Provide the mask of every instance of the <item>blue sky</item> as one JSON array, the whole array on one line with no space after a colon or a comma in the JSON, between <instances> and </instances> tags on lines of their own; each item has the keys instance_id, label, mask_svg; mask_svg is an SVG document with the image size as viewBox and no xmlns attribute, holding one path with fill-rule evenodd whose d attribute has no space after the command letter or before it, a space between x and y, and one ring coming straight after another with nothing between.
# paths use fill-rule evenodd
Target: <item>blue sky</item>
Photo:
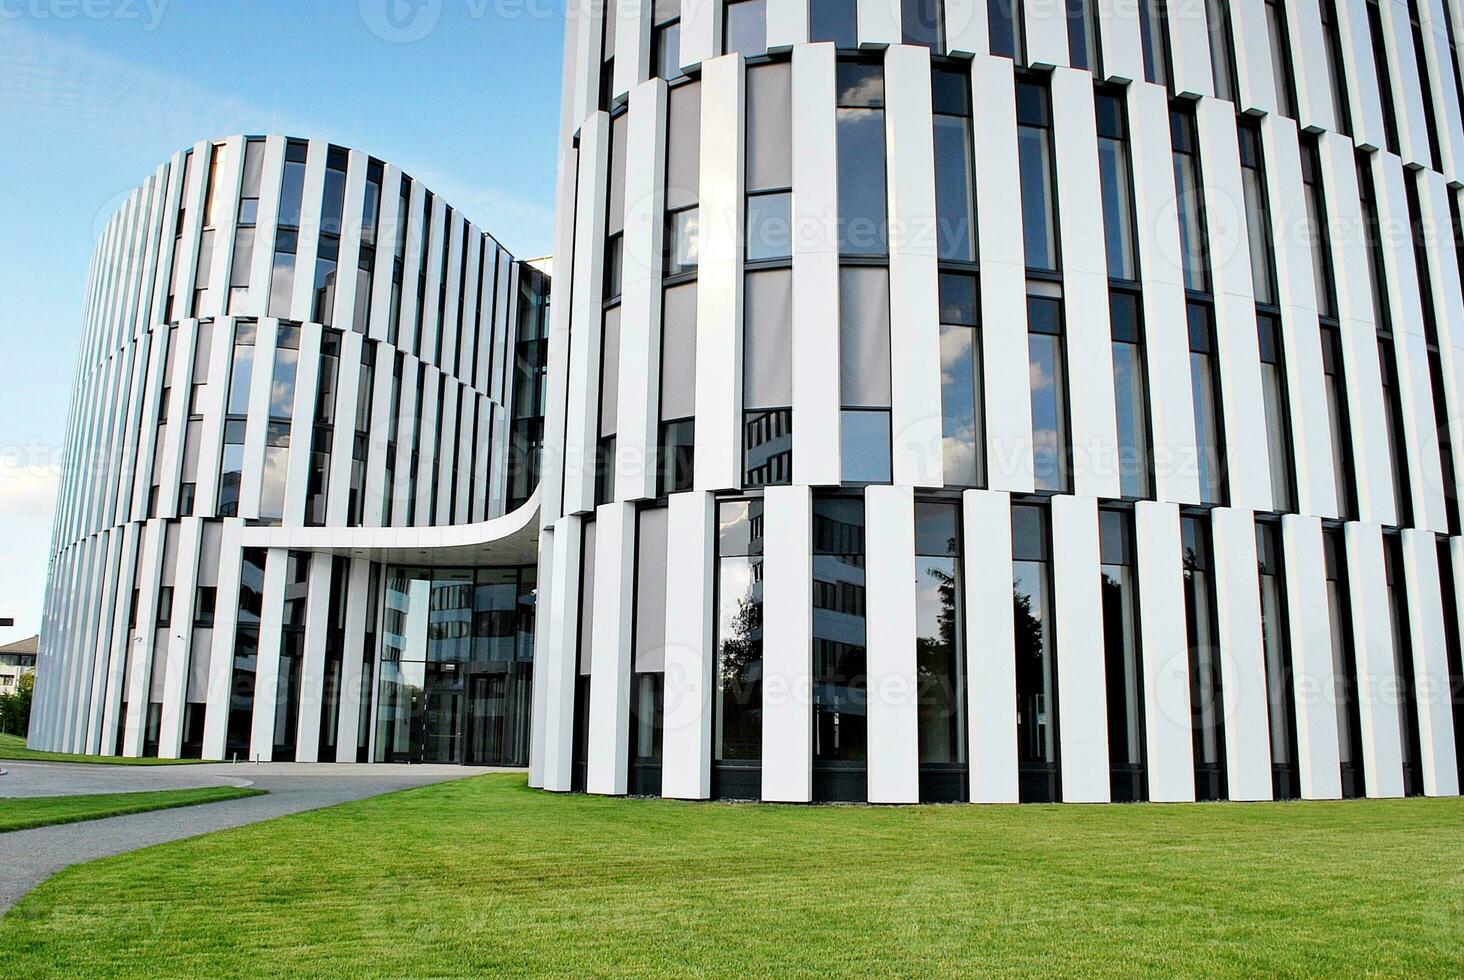
<instances>
[{"instance_id":1,"label":"blue sky","mask_svg":"<svg viewBox=\"0 0 1464 980\"><path fill-rule=\"evenodd\" d=\"M39 622L54 497L89 257L95 238L126 193L178 148L212 136L275 132L329 140L373 153L422 180L522 257L549 252L563 20L561 0L0 0L0 268L0 587L0 617L14 616L17 628L0 630L0 644L32 633Z\"/></svg>"}]
</instances>

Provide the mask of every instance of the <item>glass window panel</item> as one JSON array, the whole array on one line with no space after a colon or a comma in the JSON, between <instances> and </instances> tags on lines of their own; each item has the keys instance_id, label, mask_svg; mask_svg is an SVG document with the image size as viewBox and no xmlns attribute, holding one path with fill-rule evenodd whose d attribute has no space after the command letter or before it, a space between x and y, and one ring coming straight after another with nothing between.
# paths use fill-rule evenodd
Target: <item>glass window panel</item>
<instances>
[{"instance_id":1,"label":"glass window panel","mask_svg":"<svg viewBox=\"0 0 1464 980\"><path fill-rule=\"evenodd\" d=\"M924 763L960 763L965 761L965 736L962 616L960 597L962 589L959 557L922 556L916 557L916 634L919 762ZM922 505L917 503L917 520Z\"/></svg>"},{"instance_id":2,"label":"glass window panel","mask_svg":"<svg viewBox=\"0 0 1464 980\"><path fill-rule=\"evenodd\" d=\"M747 260L751 262L761 260L791 258L792 234L792 195L788 192L752 195L747 199Z\"/></svg>"},{"instance_id":3,"label":"glass window panel","mask_svg":"<svg viewBox=\"0 0 1464 980\"><path fill-rule=\"evenodd\" d=\"M700 82L694 82L678 86L668 92L668 104L666 180L666 207L669 211L697 204L699 192L700 143Z\"/></svg>"},{"instance_id":4,"label":"glass window panel","mask_svg":"<svg viewBox=\"0 0 1464 980\"><path fill-rule=\"evenodd\" d=\"M690 282L665 289L663 302L661 382L661 418L667 421L689 417L695 414L696 310L696 282Z\"/></svg>"},{"instance_id":5,"label":"glass window panel","mask_svg":"<svg viewBox=\"0 0 1464 980\"><path fill-rule=\"evenodd\" d=\"M740 52L746 57L754 57L765 54L767 49L765 0L738 0L726 5L724 25L724 53Z\"/></svg>"},{"instance_id":6,"label":"glass window panel","mask_svg":"<svg viewBox=\"0 0 1464 980\"><path fill-rule=\"evenodd\" d=\"M654 30L654 55L655 59L654 74L668 81L676 80L682 76L680 53L680 20L658 26Z\"/></svg>"},{"instance_id":7,"label":"glass window panel","mask_svg":"<svg viewBox=\"0 0 1464 980\"><path fill-rule=\"evenodd\" d=\"M1256 529L1259 569L1262 630L1268 698L1272 762L1276 765L1291 765L1294 761L1291 750L1295 733L1289 694L1291 688L1289 658L1286 641L1285 598L1279 541L1274 526L1257 522Z\"/></svg>"},{"instance_id":8,"label":"glass window panel","mask_svg":"<svg viewBox=\"0 0 1464 980\"><path fill-rule=\"evenodd\" d=\"M792 150L791 127L791 62L783 61L749 68L746 79L748 106L746 123L747 143L746 189L750 192L791 186L791 162Z\"/></svg>"},{"instance_id":9,"label":"glass window panel","mask_svg":"<svg viewBox=\"0 0 1464 980\"><path fill-rule=\"evenodd\" d=\"M792 272L787 268L746 273L745 279L744 332L744 407L749 410L787 407L792 404L791 294Z\"/></svg>"},{"instance_id":10,"label":"glass window panel","mask_svg":"<svg viewBox=\"0 0 1464 980\"><path fill-rule=\"evenodd\" d=\"M760 501L732 501L719 506L719 524L721 528L718 565L718 586L715 730L715 757L720 760L755 760L761 758L762 656L762 568L761 545L762 515Z\"/></svg>"},{"instance_id":11,"label":"glass window panel","mask_svg":"<svg viewBox=\"0 0 1464 980\"><path fill-rule=\"evenodd\" d=\"M832 41L838 48L853 49L858 47L857 28L857 0L810 0L809 7L810 28L809 37L811 42Z\"/></svg>"},{"instance_id":12,"label":"glass window panel","mask_svg":"<svg viewBox=\"0 0 1464 980\"><path fill-rule=\"evenodd\" d=\"M890 413L886 410L846 410L841 413L842 481L847 484L862 483L887 483L891 481L891 448Z\"/></svg>"},{"instance_id":13,"label":"glass window panel","mask_svg":"<svg viewBox=\"0 0 1464 980\"><path fill-rule=\"evenodd\" d=\"M749 489L766 486L791 484L792 471L792 409L744 412L744 471L743 486Z\"/></svg>"},{"instance_id":14,"label":"glass window panel","mask_svg":"<svg viewBox=\"0 0 1464 980\"><path fill-rule=\"evenodd\" d=\"M986 0L987 10L990 54L1017 59L1020 30L1017 20L1017 0Z\"/></svg>"},{"instance_id":15,"label":"glass window panel","mask_svg":"<svg viewBox=\"0 0 1464 980\"><path fill-rule=\"evenodd\" d=\"M1070 66L1097 73L1099 68L1098 32L1092 0L1066 0L1066 17Z\"/></svg>"},{"instance_id":16,"label":"glass window panel","mask_svg":"<svg viewBox=\"0 0 1464 980\"><path fill-rule=\"evenodd\" d=\"M840 371L842 404L847 407L889 407L891 396L888 271L881 266L845 266L840 271Z\"/></svg>"},{"instance_id":17,"label":"glass window panel","mask_svg":"<svg viewBox=\"0 0 1464 980\"><path fill-rule=\"evenodd\" d=\"M697 270L699 260L699 209L692 207L668 215L666 273L667 277Z\"/></svg>"},{"instance_id":18,"label":"glass window panel","mask_svg":"<svg viewBox=\"0 0 1464 980\"><path fill-rule=\"evenodd\" d=\"M1110 277L1131 281L1138 279L1135 243L1132 192L1132 173L1127 142L1122 136L1099 136L1098 147L1108 273ZM1101 116L1105 109L1121 118L1121 100L1112 96L1099 96L1098 103ZM1120 133L1120 126L1114 126Z\"/></svg>"},{"instance_id":19,"label":"glass window panel","mask_svg":"<svg viewBox=\"0 0 1464 980\"><path fill-rule=\"evenodd\" d=\"M814 762L833 761L860 762L866 758L867 716L865 622L864 522L862 501L856 498L815 498L813 506L813 533L815 552L812 562L813 607L812 612L814 727Z\"/></svg>"},{"instance_id":20,"label":"glass window panel","mask_svg":"<svg viewBox=\"0 0 1464 980\"><path fill-rule=\"evenodd\" d=\"M1026 267L1037 270L1056 271L1058 264L1055 192L1051 152L1050 130L1033 125L1019 126L1018 142Z\"/></svg>"},{"instance_id":21,"label":"glass window panel","mask_svg":"<svg viewBox=\"0 0 1464 980\"><path fill-rule=\"evenodd\" d=\"M940 327L943 426L942 453L945 485L954 486L980 486L982 477L982 431L979 423L981 406L979 354L977 347L977 331L972 327L944 324Z\"/></svg>"},{"instance_id":22,"label":"glass window panel","mask_svg":"<svg viewBox=\"0 0 1464 980\"><path fill-rule=\"evenodd\" d=\"M294 281L296 257L293 253L276 252L273 261L268 304L268 315L274 317L289 318Z\"/></svg>"},{"instance_id":23,"label":"glass window panel","mask_svg":"<svg viewBox=\"0 0 1464 980\"><path fill-rule=\"evenodd\" d=\"M294 404L296 379L299 356L298 348L289 348L282 346L276 349L275 362L270 395L270 414L272 418L288 419L292 417Z\"/></svg>"},{"instance_id":24,"label":"glass window panel","mask_svg":"<svg viewBox=\"0 0 1464 980\"><path fill-rule=\"evenodd\" d=\"M840 252L847 255L884 255L888 251L886 214L885 125L883 109L842 107L837 110L838 180Z\"/></svg>"},{"instance_id":25,"label":"glass window panel","mask_svg":"<svg viewBox=\"0 0 1464 980\"><path fill-rule=\"evenodd\" d=\"M1065 490L1068 482L1068 425L1065 389L1065 359L1063 339L1058 333L1037 332L1041 314L1031 317L1032 330L1029 334L1029 379L1031 395L1034 475L1038 489ZM1029 308L1042 309L1052 302L1029 299Z\"/></svg>"},{"instance_id":26,"label":"glass window panel","mask_svg":"<svg viewBox=\"0 0 1464 980\"><path fill-rule=\"evenodd\" d=\"M961 552L960 519L959 504L922 500L915 503L915 553L919 556L959 556Z\"/></svg>"},{"instance_id":27,"label":"glass window panel","mask_svg":"<svg viewBox=\"0 0 1464 980\"><path fill-rule=\"evenodd\" d=\"M974 261L976 257L974 198L972 182L972 136L970 118L937 113L934 117L934 144L938 226L938 255L940 259L958 261Z\"/></svg>"},{"instance_id":28,"label":"glass window panel","mask_svg":"<svg viewBox=\"0 0 1464 980\"><path fill-rule=\"evenodd\" d=\"M901 0L901 22L903 43L926 46L938 52L941 47L941 0Z\"/></svg>"},{"instance_id":29,"label":"glass window panel","mask_svg":"<svg viewBox=\"0 0 1464 980\"><path fill-rule=\"evenodd\" d=\"M1043 561L1015 560L1013 564L1013 582L1018 740L1018 762L1025 765L1049 766L1056 764L1056 664L1047 563Z\"/></svg>"},{"instance_id":30,"label":"glass window panel","mask_svg":"<svg viewBox=\"0 0 1464 980\"><path fill-rule=\"evenodd\" d=\"M660 469L658 475L658 495L689 490L692 486L694 451L694 419L685 419L680 421L663 423L660 432Z\"/></svg>"}]
</instances>

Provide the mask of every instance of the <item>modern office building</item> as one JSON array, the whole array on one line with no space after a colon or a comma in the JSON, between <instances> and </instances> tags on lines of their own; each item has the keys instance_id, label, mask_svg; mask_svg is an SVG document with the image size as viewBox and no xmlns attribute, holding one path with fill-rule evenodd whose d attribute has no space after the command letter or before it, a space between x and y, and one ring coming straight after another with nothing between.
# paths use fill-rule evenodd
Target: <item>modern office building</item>
<instances>
[{"instance_id":1,"label":"modern office building","mask_svg":"<svg viewBox=\"0 0 1464 980\"><path fill-rule=\"evenodd\" d=\"M308 761L460 761L526 764L533 621L534 506L548 281L424 186L380 159L325 143L272 136L202 142L176 155L130 195L104 232L92 265L42 635L40 686L30 738L36 746L89 753Z\"/></svg>"},{"instance_id":2,"label":"modern office building","mask_svg":"<svg viewBox=\"0 0 1464 980\"><path fill-rule=\"evenodd\" d=\"M515 264L517 308L483 335L526 345L522 382L474 388L495 413L534 419L503 440L469 442L457 478L400 497L440 502L397 517L312 526L262 511L219 516L222 571L264 550L257 626L219 601L208 692L243 655L254 673L249 752L315 758L324 717L362 759L486 757L470 747L493 710L478 703L496 641L511 634L530 721L530 784L560 791L793 801L1248 800L1457 793L1464 758L1460 473L1451 453L1464 440L1464 185L1457 0L1225 0L1180 7L1019 0L620 0L572 5L565 38L552 305L540 277ZM184 731L189 697L168 696L183 641L157 641L156 593L181 481L171 471L154 480L165 508L151 518L144 480L108 523L59 523L50 615L98 616L95 593L113 646L164 651L103 665L48 622L43 634L43 706L32 740L147 752L151 705ZM400 446L443 431L431 396L382 404ZM248 413L240 501L262 493L270 409ZM360 335L441 364L441 347L389 332L375 305ZM227 743L228 697L204 698L201 752L215 757ZM302 280L285 326L326 335ZM479 616L497 577L517 576L507 619ZM84 352L72 438L99 419L84 405L96 356ZM140 569L139 616L106 569ZM136 317L136 337L193 321ZM366 466L365 495L402 483ZM442 303L429 255L427 300Z\"/></svg>"}]
</instances>

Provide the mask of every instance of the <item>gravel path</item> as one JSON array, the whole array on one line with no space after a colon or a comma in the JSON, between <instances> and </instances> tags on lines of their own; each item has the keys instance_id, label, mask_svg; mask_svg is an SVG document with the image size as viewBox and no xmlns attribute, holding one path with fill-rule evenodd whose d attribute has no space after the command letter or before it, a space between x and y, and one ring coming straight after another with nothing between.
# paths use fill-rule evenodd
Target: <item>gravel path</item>
<instances>
[{"instance_id":1,"label":"gravel path","mask_svg":"<svg viewBox=\"0 0 1464 980\"><path fill-rule=\"evenodd\" d=\"M8 773L0 778L0 796L68 795L220 785L251 785L268 791L268 795L18 831L0 834L0 913L8 909L30 890L64 867L157 844L394 791L498 770L448 765L352 765L284 763L254 765L212 764L182 767L126 767L5 761L1 765Z\"/></svg>"}]
</instances>

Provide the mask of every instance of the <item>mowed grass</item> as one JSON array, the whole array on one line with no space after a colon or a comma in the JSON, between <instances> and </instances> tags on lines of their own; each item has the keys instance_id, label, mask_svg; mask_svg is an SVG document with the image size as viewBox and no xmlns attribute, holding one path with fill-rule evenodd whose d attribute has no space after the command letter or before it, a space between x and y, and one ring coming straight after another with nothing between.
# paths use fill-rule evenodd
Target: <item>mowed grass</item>
<instances>
[{"instance_id":1,"label":"mowed grass","mask_svg":"<svg viewBox=\"0 0 1464 980\"><path fill-rule=\"evenodd\" d=\"M228 786L122 793L0 799L0 832L4 832L220 801L256 795L264 791ZM6 846L0 842L0 852Z\"/></svg>"},{"instance_id":2,"label":"mowed grass","mask_svg":"<svg viewBox=\"0 0 1464 980\"><path fill-rule=\"evenodd\" d=\"M568 974L973 974L1086 975L1395 974L1464 974L1464 803L1461 799L1229 805L837 807L706 804L549 795L527 789L522 775L501 774L436 785L200 837L69 869L31 893L0 924L0 965L11 976L116 973L180 976L263 974L395 975Z\"/></svg>"},{"instance_id":3,"label":"mowed grass","mask_svg":"<svg viewBox=\"0 0 1464 980\"><path fill-rule=\"evenodd\" d=\"M109 765L164 765L197 764L202 760L184 759L133 758L113 756L100 756L31 750L27 747L25 738L16 735L0 734L0 760L55 762L70 762Z\"/></svg>"}]
</instances>

